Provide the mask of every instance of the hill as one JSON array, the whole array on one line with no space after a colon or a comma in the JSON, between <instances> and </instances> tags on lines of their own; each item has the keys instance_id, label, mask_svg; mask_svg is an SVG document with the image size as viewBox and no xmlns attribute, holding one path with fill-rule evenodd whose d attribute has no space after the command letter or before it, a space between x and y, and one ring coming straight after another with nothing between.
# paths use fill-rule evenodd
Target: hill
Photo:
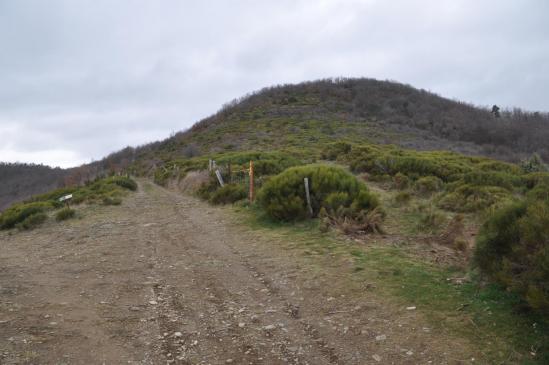
<instances>
[{"instance_id":1,"label":"hill","mask_svg":"<svg viewBox=\"0 0 549 365\"><path fill-rule=\"evenodd\" d=\"M488 109L444 98L430 92L395 82L370 79L350 79L340 78L269 87L234 100L226 104L215 114L198 122L188 130L179 132L164 140L135 148L127 147L93 163L65 171L30 166L22 167L4 165L0 168L11 172L1 175L7 182L0 190L0 210L13 202L22 200L34 194L50 190L64 179L67 184L82 184L99 176L129 169L139 175L152 175L158 167L169 161L220 152L256 150L279 150L319 157L321 148L328 142L341 141L364 143L394 144L402 147L420 150L446 150L516 162L536 152L545 160L549 162L549 149L546 143L549 138L549 117L548 113L526 112L519 109L500 112L497 116Z\"/></svg>"},{"instance_id":2,"label":"hill","mask_svg":"<svg viewBox=\"0 0 549 365\"><path fill-rule=\"evenodd\" d=\"M338 140L392 144L419 150L449 150L471 155L481 155L509 161L517 161L535 152L549 161L549 150L545 142L549 139L549 117L548 113L526 112L519 109L494 113L490 109L444 98L430 92L395 82L370 79L342 79L317 80L300 84L269 87L235 100L225 105L215 114L198 122L189 130L180 132L165 140L140 147L135 152L138 161L145 162L146 168L171 159L215 152L239 150L316 149L324 143Z\"/></svg>"},{"instance_id":3,"label":"hill","mask_svg":"<svg viewBox=\"0 0 549 365\"><path fill-rule=\"evenodd\" d=\"M12 163L0 163L0 211L6 208L13 203L26 199L32 195L41 194L54 189L62 185L66 174L66 170L41 165Z\"/></svg>"}]
</instances>

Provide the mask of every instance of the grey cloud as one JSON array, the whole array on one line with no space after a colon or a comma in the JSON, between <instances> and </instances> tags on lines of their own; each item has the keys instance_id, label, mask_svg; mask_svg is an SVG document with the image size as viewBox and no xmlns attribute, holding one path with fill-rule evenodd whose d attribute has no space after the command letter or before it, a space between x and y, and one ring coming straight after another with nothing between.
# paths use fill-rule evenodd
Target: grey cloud
<instances>
[{"instance_id":1,"label":"grey cloud","mask_svg":"<svg viewBox=\"0 0 549 365\"><path fill-rule=\"evenodd\" d=\"M153 141L185 128L218 109L224 102L265 86L335 76L361 76L398 80L454 98L482 105L498 104L538 110L549 110L546 98L549 88L549 29L544 18L549 12L549 3L543 0L511 1L436 0L398 1L365 0L361 1L314 0L269 2L263 1L116 1L22 0L0 2L0 160L21 160L68 166L98 158L118 148Z\"/></svg>"}]
</instances>

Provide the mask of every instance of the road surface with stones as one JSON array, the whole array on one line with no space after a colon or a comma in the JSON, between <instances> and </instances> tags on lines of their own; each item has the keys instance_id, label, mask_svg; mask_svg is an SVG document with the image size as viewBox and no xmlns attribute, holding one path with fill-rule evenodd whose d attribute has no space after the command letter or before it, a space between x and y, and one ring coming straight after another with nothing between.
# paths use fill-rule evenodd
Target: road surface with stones
<instances>
[{"instance_id":1,"label":"road surface with stones","mask_svg":"<svg viewBox=\"0 0 549 365\"><path fill-rule=\"evenodd\" d=\"M147 182L141 182L138 192L129 196L121 206L80 208L82 218L62 223L53 223L29 232L0 233L0 364L311 364L406 364L427 363L442 364L467 363L462 358L470 346L466 342L430 329L420 314L383 301L375 293L349 282L347 270L340 263L316 265L297 251L287 250L281 242L290 238L264 235L238 223L229 209L212 207L194 198L163 189Z\"/></svg>"}]
</instances>

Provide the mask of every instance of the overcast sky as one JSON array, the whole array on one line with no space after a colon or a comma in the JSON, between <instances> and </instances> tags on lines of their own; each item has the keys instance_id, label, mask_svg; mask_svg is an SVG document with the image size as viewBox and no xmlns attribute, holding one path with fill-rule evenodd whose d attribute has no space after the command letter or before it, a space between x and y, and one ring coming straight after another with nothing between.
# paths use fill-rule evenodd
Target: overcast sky
<instances>
[{"instance_id":1,"label":"overcast sky","mask_svg":"<svg viewBox=\"0 0 549 365\"><path fill-rule=\"evenodd\" d=\"M86 163L128 145L137 145L164 138L215 112L223 103L264 86L338 76L390 79L433 91L440 95L482 105L518 106L532 110L549 111L549 0L451 0L277 1L91 0L0 0L0 161L32 162L65 167Z\"/></svg>"}]
</instances>

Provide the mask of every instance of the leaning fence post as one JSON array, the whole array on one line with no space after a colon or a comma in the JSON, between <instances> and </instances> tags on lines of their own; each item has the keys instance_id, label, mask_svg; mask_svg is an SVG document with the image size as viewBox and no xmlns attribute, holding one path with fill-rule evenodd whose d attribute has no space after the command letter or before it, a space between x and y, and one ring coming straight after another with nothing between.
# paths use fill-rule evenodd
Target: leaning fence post
<instances>
[{"instance_id":1,"label":"leaning fence post","mask_svg":"<svg viewBox=\"0 0 549 365\"><path fill-rule=\"evenodd\" d=\"M211 171L212 171L212 159L209 159L209 165L208 170Z\"/></svg>"},{"instance_id":2,"label":"leaning fence post","mask_svg":"<svg viewBox=\"0 0 549 365\"><path fill-rule=\"evenodd\" d=\"M309 181L307 177L304 178L304 183L306 196L307 204L310 217L313 217L313 210L311 204L310 194L309 187Z\"/></svg>"},{"instance_id":3,"label":"leaning fence post","mask_svg":"<svg viewBox=\"0 0 549 365\"><path fill-rule=\"evenodd\" d=\"M249 192L249 197L250 203L253 203L254 199L254 175L253 162L254 161L250 160L249 175L250 179Z\"/></svg>"},{"instance_id":4,"label":"leaning fence post","mask_svg":"<svg viewBox=\"0 0 549 365\"><path fill-rule=\"evenodd\" d=\"M224 182L222 178L222 176L219 170L215 170L215 173L219 182L221 187L225 186L224 185Z\"/></svg>"}]
</instances>

